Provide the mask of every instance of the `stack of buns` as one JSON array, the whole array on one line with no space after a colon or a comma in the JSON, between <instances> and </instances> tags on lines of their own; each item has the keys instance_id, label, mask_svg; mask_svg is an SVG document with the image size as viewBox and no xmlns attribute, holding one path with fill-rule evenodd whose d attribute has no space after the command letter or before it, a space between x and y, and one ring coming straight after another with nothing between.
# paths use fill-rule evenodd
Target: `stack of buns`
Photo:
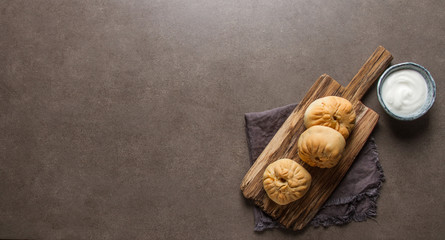
<instances>
[{"instance_id":1,"label":"stack of buns","mask_svg":"<svg viewBox=\"0 0 445 240\"><path fill-rule=\"evenodd\" d=\"M341 158L346 145L346 141L355 125L356 115L351 102L341 97L333 96L328 96L316 100L309 105L304 115L304 124L307 129L301 134L298 140L298 154L302 161L313 167L326 168L331 168L335 166ZM309 189L312 179L311 175L304 167L293 160L289 159L279 159L268 166L263 175L263 186L269 198L279 205L286 205L304 196Z\"/></svg>"},{"instance_id":2,"label":"stack of buns","mask_svg":"<svg viewBox=\"0 0 445 240\"><path fill-rule=\"evenodd\" d=\"M304 124L307 130L302 133L298 141L298 153L300 158L310 166L324 168L330 168L335 166L340 159L346 145L346 141L355 125L356 114L350 101L340 97L334 96L328 96L316 100L309 105L304 115Z\"/></svg>"}]
</instances>

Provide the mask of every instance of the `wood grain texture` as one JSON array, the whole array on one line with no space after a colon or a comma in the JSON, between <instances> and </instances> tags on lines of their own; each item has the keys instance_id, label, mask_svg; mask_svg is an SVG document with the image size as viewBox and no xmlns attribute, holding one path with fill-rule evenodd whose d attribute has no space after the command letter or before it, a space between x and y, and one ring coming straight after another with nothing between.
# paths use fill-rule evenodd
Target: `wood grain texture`
<instances>
[{"instance_id":1,"label":"wood grain texture","mask_svg":"<svg viewBox=\"0 0 445 240\"><path fill-rule=\"evenodd\" d=\"M351 101L360 100L371 86L379 77L389 65L392 59L391 53L381 46L379 46L364 64L359 71L353 78L347 86L342 96L343 97Z\"/></svg>"},{"instance_id":2,"label":"wood grain texture","mask_svg":"<svg viewBox=\"0 0 445 240\"><path fill-rule=\"evenodd\" d=\"M379 118L378 114L364 105L359 101L369 88L389 65L392 59L391 55L387 50L380 46L374 52L346 88L342 86L328 75L324 74L318 78L297 107L293 111L277 132L246 174L241 183L241 189L244 196L251 200L268 214L288 228L296 230L304 228L316 214L322 205L326 201L343 178L375 126ZM306 109L314 100L327 96L341 96L351 101L357 114L356 125L349 138L342 158L335 167L328 169L323 169L315 167L311 167L299 159L298 154L297 142L300 135L305 129L303 122L303 116ZM269 199L263 188L262 181L262 176L266 167L271 163L282 158L289 158L295 160L308 170L312 177L311 187L303 198L284 206L280 206Z\"/></svg>"}]
</instances>

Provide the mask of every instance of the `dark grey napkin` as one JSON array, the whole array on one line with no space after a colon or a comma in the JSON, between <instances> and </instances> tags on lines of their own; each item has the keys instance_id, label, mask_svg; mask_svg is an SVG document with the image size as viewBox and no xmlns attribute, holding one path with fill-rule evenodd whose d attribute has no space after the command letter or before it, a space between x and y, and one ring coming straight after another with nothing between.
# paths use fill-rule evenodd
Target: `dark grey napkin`
<instances>
[{"instance_id":1,"label":"dark grey napkin","mask_svg":"<svg viewBox=\"0 0 445 240\"><path fill-rule=\"evenodd\" d=\"M316 227L321 226L327 227L333 225L340 225L348 223L353 220L359 222L376 216L376 202L384 177L383 171L379 161L374 139L370 137L359 154L340 184L309 224ZM246 131L251 164L255 161L272 138L296 106L297 104L289 105L262 112L249 113L245 113ZM256 206L254 207L255 231L263 231L270 228L278 228L283 227Z\"/></svg>"}]
</instances>

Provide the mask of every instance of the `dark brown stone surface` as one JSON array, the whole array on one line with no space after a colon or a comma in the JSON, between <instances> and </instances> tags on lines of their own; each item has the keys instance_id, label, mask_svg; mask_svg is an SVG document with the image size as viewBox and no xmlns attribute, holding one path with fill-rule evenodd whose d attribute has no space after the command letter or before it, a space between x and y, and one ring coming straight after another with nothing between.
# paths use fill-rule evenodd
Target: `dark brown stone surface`
<instances>
[{"instance_id":1,"label":"dark brown stone surface","mask_svg":"<svg viewBox=\"0 0 445 240\"><path fill-rule=\"evenodd\" d=\"M0 238L81 239L423 239L442 239L445 235L445 172L443 140L445 136L444 84L442 80L445 75L445 2L441 1L163 1L36 1L0 1ZM379 105L374 85L362 101L381 115L374 133L386 178L378 203L378 216L375 220L324 229L309 227L298 233L276 230L258 234L253 232L252 205L244 200L238 185L249 168L243 112L261 111L299 101L315 80L325 72L345 86L378 45L387 48L394 56L393 63L413 61L429 69L437 83L437 101L427 115L417 121L404 123L391 119Z\"/></svg>"}]
</instances>

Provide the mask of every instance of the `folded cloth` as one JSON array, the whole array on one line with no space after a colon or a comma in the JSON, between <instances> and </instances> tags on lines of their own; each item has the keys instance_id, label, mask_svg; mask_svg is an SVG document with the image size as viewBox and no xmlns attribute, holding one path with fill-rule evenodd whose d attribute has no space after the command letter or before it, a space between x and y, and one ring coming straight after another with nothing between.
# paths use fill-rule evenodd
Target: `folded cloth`
<instances>
[{"instance_id":1,"label":"folded cloth","mask_svg":"<svg viewBox=\"0 0 445 240\"><path fill-rule=\"evenodd\" d=\"M317 227L322 226L327 227L333 225L342 225L350 222L353 220L359 222L376 216L376 201L379 195L380 189L384 180L384 174L378 158L377 148L372 136L367 141L359 154L341 182L310 223L310 225ZM247 140L251 164L255 161L272 138L296 106L298 104L293 104L262 112L248 113L245 114ZM274 220L255 205L254 209L255 231L262 231L272 228L281 228L283 226Z\"/></svg>"}]
</instances>

